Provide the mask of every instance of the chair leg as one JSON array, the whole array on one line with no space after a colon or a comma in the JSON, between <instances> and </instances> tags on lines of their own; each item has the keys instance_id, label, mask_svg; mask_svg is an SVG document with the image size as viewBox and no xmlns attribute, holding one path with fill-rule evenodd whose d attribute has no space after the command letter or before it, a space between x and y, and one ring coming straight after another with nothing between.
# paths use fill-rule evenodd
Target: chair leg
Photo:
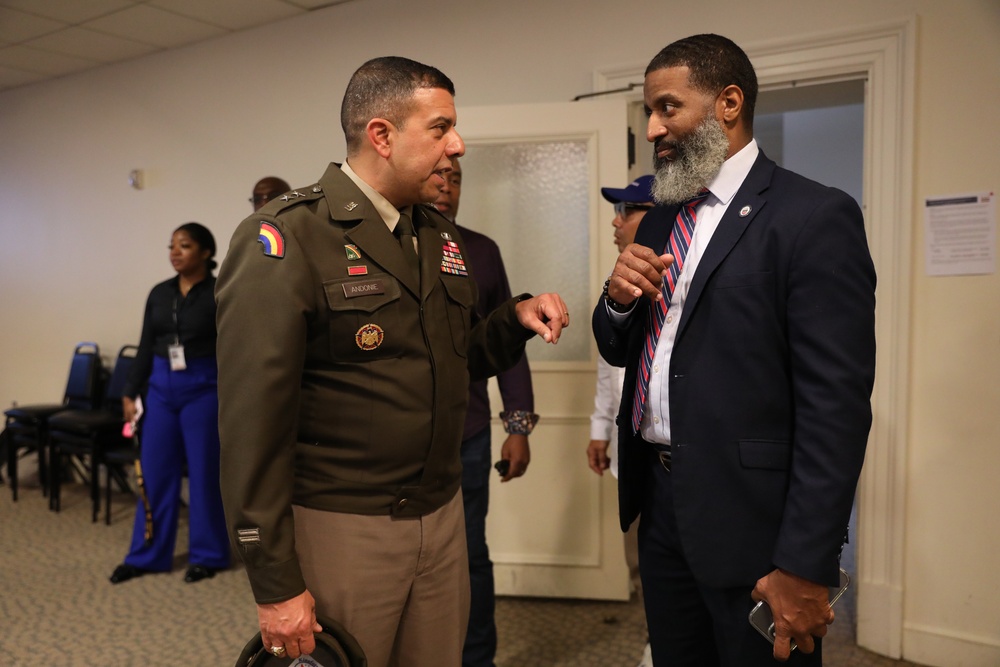
<instances>
[{"instance_id":1,"label":"chair leg","mask_svg":"<svg viewBox=\"0 0 1000 667\"><path fill-rule=\"evenodd\" d=\"M53 475L51 479L51 487L49 495L49 507L50 511L61 512L61 475ZM61 468L61 453L57 446L50 448L50 461L54 464L52 468Z\"/></svg>"},{"instance_id":2,"label":"chair leg","mask_svg":"<svg viewBox=\"0 0 1000 667\"><path fill-rule=\"evenodd\" d=\"M49 496L52 481L54 476L49 454L50 444L48 434L47 425L40 425L38 428L37 456L38 460L39 481L42 488L43 496Z\"/></svg>"},{"instance_id":3,"label":"chair leg","mask_svg":"<svg viewBox=\"0 0 1000 667\"><path fill-rule=\"evenodd\" d=\"M99 473L99 467L97 446L96 443L90 457L91 459L90 472L91 482L90 486L91 490L92 514L92 523L96 523L98 519L100 504Z\"/></svg>"},{"instance_id":4,"label":"chair leg","mask_svg":"<svg viewBox=\"0 0 1000 667\"><path fill-rule=\"evenodd\" d=\"M112 483L111 464L105 461L103 465L104 465L106 473L105 490L105 524L110 527L111 524L110 514L111 502L111 491Z\"/></svg>"},{"instance_id":5,"label":"chair leg","mask_svg":"<svg viewBox=\"0 0 1000 667\"><path fill-rule=\"evenodd\" d=\"M18 475L17 464L18 460L17 453L17 446L11 437L8 449L8 465L7 470L10 481L12 496L14 502L18 501Z\"/></svg>"}]
</instances>

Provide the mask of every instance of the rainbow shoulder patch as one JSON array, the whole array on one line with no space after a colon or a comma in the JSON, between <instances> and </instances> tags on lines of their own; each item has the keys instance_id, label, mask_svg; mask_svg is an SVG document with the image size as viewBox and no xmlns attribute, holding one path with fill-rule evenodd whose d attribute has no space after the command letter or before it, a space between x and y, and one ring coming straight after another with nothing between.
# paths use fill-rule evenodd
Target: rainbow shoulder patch
<instances>
[{"instance_id":1,"label":"rainbow shoulder patch","mask_svg":"<svg viewBox=\"0 0 1000 667\"><path fill-rule=\"evenodd\" d=\"M281 233L273 224L266 222L262 222L260 226L258 240L263 246L265 256L279 258L283 258L284 254L284 241Z\"/></svg>"}]
</instances>

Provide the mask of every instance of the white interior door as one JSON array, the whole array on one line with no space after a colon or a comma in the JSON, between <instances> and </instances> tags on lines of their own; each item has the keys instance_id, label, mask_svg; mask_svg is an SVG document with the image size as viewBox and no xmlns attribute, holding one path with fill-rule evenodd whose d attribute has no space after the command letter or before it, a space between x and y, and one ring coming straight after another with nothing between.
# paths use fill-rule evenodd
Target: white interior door
<instances>
[{"instance_id":1,"label":"white interior door","mask_svg":"<svg viewBox=\"0 0 1000 667\"><path fill-rule=\"evenodd\" d=\"M586 454L594 392L596 353L590 326L591 311L617 255L612 236L613 207L600 196L600 186L623 187L627 182L627 103L620 99L544 104L458 108L458 129L467 143L459 223L491 236L500 246L513 293L559 291L569 306L571 324L555 347L535 339L527 344L537 411L541 418L531 437L532 459L527 475L504 485L493 478L487 529L498 594L627 600L629 585L617 515L616 483L609 473L600 478L587 467ZM505 436L497 417L502 404L495 383L491 382L494 461Z\"/></svg>"}]
</instances>

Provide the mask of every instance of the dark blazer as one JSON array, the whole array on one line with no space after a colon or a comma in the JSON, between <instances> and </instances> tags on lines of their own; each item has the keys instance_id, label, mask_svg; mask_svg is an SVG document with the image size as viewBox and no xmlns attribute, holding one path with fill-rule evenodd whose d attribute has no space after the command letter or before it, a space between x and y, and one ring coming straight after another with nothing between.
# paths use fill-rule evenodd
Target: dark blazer
<instances>
[{"instance_id":1,"label":"dark blazer","mask_svg":"<svg viewBox=\"0 0 1000 667\"><path fill-rule=\"evenodd\" d=\"M871 423L870 397L874 379L874 334L875 276L860 209L851 197L778 167L761 153L727 210L697 267L685 304L670 361L669 390L672 455L672 482L679 533L690 567L697 578L709 586L747 586L777 566L812 581L837 584L838 556L849 518ZM627 367L619 415L620 516L623 530L636 518L642 506L650 459L640 435L631 433L630 418L641 345L649 313L649 300L643 296L624 328L613 327L602 300L594 311L593 326L600 353L610 364ZM646 214L634 241L663 253L678 206L659 206Z\"/></svg>"},{"instance_id":2,"label":"dark blazer","mask_svg":"<svg viewBox=\"0 0 1000 667\"><path fill-rule=\"evenodd\" d=\"M295 553L291 505L363 515L421 516L440 508L456 494L461 480L460 446L470 377L483 377L512 366L523 354L524 344L533 334L517 322L512 298L478 322L473 310L477 286L458 266L467 249L454 225L429 206L414 206L412 215L420 246L420 281L408 266L400 245L369 200L337 165L331 165L318 183L285 195L246 219L235 232L217 281L220 430L222 449L222 493L229 527L259 603L282 601L305 590Z\"/></svg>"}]
</instances>

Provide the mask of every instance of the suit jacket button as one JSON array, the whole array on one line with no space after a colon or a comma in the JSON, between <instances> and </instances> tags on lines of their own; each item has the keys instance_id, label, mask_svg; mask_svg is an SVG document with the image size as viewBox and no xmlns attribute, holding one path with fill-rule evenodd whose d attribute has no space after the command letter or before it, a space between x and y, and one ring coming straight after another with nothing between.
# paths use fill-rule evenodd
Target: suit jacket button
<instances>
[{"instance_id":1,"label":"suit jacket button","mask_svg":"<svg viewBox=\"0 0 1000 667\"><path fill-rule=\"evenodd\" d=\"M404 509L408 502L408 499L404 498L398 501L397 506L400 510Z\"/></svg>"}]
</instances>

